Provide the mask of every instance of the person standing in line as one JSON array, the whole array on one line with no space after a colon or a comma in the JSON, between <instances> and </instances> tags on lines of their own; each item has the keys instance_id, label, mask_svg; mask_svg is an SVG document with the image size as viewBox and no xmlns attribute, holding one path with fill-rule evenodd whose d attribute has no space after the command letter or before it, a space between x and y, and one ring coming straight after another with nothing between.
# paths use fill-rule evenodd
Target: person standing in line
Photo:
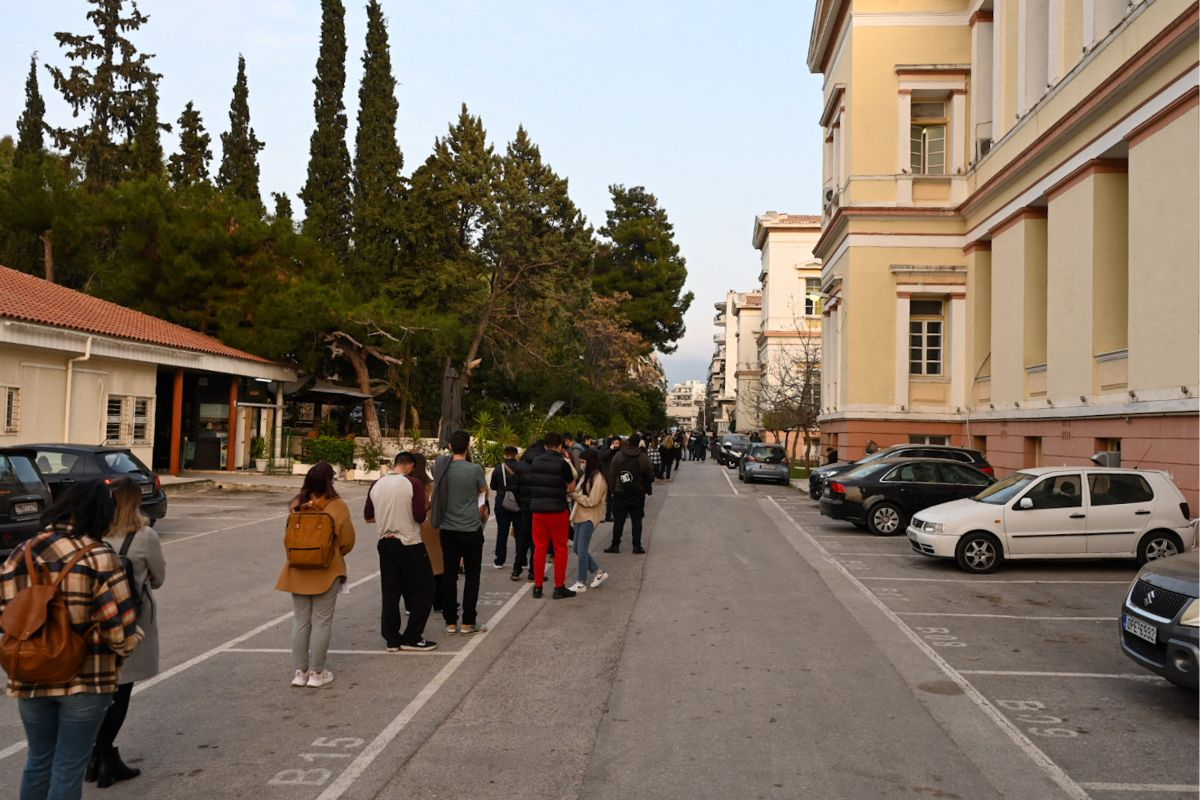
<instances>
[{"instance_id":1,"label":"person standing in line","mask_svg":"<svg viewBox=\"0 0 1200 800\"><path fill-rule=\"evenodd\" d=\"M580 459L582 453L585 448L579 443L574 434L567 432L563 432L561 436L563 447L563 452L571 464L577 474L582 471L582 463Z\"/></svg>"},{"instance_id":2,"label":"person standing in line","mask_svg":"<svg viewBox=\"0 0 1200 800\"><path fill-rule=\"evenodd\" d=\"M559 434L551 432L543 440L544 452L535 458L531 466L530 482L532 490L531 509L533 513L534 567L534 598L542 598L547 555L550 544L555 549L553 599L573 598L576 594L565 586L568 552L569 513L568 497L575 488L574 471L564 452L562 438Z\"/></svg>"},{"instance_id":3,"label":"person standing in line","mask_svg":"<svg viewBox=\"0 0 1200 800\"><path fill-rule=\"evenodd\" d=\"M294 675L291 685L295 687L321 688L334 680L334 674L325 668L337 597L347 578L345 556L354 549L355 533L348 506L334 488L335 472L328 462L320 462L309 469L299 494L289 502L289 511L293 512L303 507L330 515L334 521L335 537L332 560L327 568L305 568L295 567L285 563L275 587L292 595L294 614L293 619L292 648Z\"/></svg>"},{"instance_id":4,"label":"person standing in line","mask_svg":"<svg viewBox=\"0 0 1200 800\"><path fill-rule=\"evenodd\" d=\"M474 634L477 630L477 609L484 537L483 526L487 516L487 485L482 467L468 460L470 436L462 430L453 432L449 439L451 454L439 456L433 467L434 486L432 524L439 529L444 561L442 611L447 633ZM459 618L457 580L460 560L464 570L461 624Z\"/></svg>"},{"instance_id":5,"label":"person standing in line","mask_svg":"<svg viewBox=\"0 0 1200 800\"><path fill-rule=\"evenodd\" d=\"M520 507L516 535L517 552L514 559L513 571L510 577L512 581L519 581L522 571L527 570L527 582L534 582L533 563L532 508L531 466L533 459L545 451L542 441L538 440L525 450L515 467L518 485L517 491Z\"/></svg>"},{"instance_id":6,"label":"person standing in line","mask_svg":"<svg viewBox=\"0 0 1200 800\"><path fill-rule=\"evenodd\" d=\"M132 570L131 589L140 608L138 623L144 634L143 642L121 665L118 688L98 733L85 778L87 782L96 781L98 788L106 788L116 782L133 779L142 773L139 769L130 767L123 762L115 743L127 715L134 682L150 679L159 672L159 644L157 626L157 611L153 593L164 584L166 564L159 536L141 512L141 493L139 485L127 477L120 477L109 486L115 503L114 520L105 538L113 550L129 560Z\"/></svg>"},{"instance_id":7,"label":"person standing in line","mask_svg":"<svg viewBox=\"0 0 1200 800\"><path fill-rule=\"evenodd\" d=\"M411 453L401 452L394 459L392 473L377 480L369 491L364 510L364 520L369 523L378 523L379 537L377 545L379 559L382 603L381 616L381 631L388 652L413 651L433 651L438 645L422 636L432 607L434 588L433 572L421 536L421 524L426 516L424 484L411 476L415 462ZM402 595L409 614L408 624L402 633L400 605Z\"/></svg>"},{"instance_id":8,"label":"person standing in line","mask_svg":"<svg viewBox=\"0 0 1200 800\"><path fill-rule=\"evenodd\" d=\"M511 511L504 505L506 497L511 493L514 498L519 498L517 490L517 474L516 470L518 451L516 446L505 446L503 453L503 461L493 469L489 487L495 494L495 510L497 530L493 567L501 570L506 566L508 539L511 531L515 538L519 528L519 511Z\"/></svg>"},{"instance_id":9,"label":"person standing in line","mask_svg":"<svg viewBox=\"0 0 1200 800\"><path fill-rule=\"evenodd\" d=\"M411 477L423 486L427 512L425 518L421 523L421 538L429 558L434 580L434 591L432 603L432 611L439 614L442 609L441 603L443 576L443 558L440 539L440 532L432 525L430 512L434 487L428 468L426 457L421 452L412 453L414 461Z\"/></svg>"},{"instance_id":10,"label":"person standing in line","mask_svg":"<svg viewBox=\"0 0 1200 800\"><path fill-rule=\"evenodd\" d=\"M608 478L609 483L613 488L613 513L614 519L611 545L603 551L609 553L619 553L626 518L630 519L632 528L633 554L645 554L642 544L642 521L644 516L645 496L653 492L654 472L648 457L640 448L641 437L634 433L619 453L613 457Z\"/></svg>"},{"instance_id":11,"label":"person standing in line","mask_svg":"<svg viewBox=\"0 0 1200 800\"><path fill-rule=\"evenodd\" d=\"M20 800L79 798L97 733L118 688L119 659L129 657L144 640L127 576L116 554L102 541L115 516L115 504L107 485L97 481L70 486L41 516L42 532L17 546L0 569L0 614L31 581L25 554L31 554L36 570L43 571L52 581L62 578L56 593L66 607L73 632L84 638L86 649L84 661L75 676L62 683L29 682L8 678L7 695L17 698L18 711L27 741L27 755L19 792Z\"/></svg>"},{"instance_id":12,"label":"person standing in line","mask_svg":"<svg viewBox=\"0 0 1200 800\"><path fill-rule=\"evenodd\" d=\"M607 476L611 462L616 453L620 451L622 444L622 440L620 436L613 435L606 445L599 453L602 472ZM612 522L612 489L611 484L608 484L608 488L605 505L605 512L603 522Z\"/></svg>"},{"instance_id":13,"label":"person standing in line","mask_svg":"<svg viewBox=\"0 0 1200 800\"><path fill-rule=\"evenodd\" d=\"M677 433L671 452L674 464L675 473L679 471L680 466L686 445L686 441L682 433Z\"/></svg>"},{"instance_id":14,"label":"person standing in line","mask_svg":"<svg viewBox=\"0 0 1200 800\"><path fill-rule=\"evenodd\" d=\"M590 543L597 524L602 520L605 501L608 495L608 486L602 470L598 454L594 451L588 451L583 456L584 474L580 484L573 494L575 504L571 519L574 530L574 546L577 557L578 581L569 589L577 593L584 592L589 588L597 588L608 578L608 573L602 570L590 552ZM589 574L593 578L589 585Z\"/></svg>"},{"instance_id":15,"label":"person standing in line","mask_svg":"<svg viewBox=\"0 0 1200 800\"><path fill-rule=\"evenodd\" d=\"M661 439L660 450L660 455L662 466L662 476L666 481L670 481L675 459L675 441L673 436L669 433Z\"/></svg>"},{"instance_id":16,"label":"person standing in line","mask_svg":"<svg viewBox=\"0 0 1200 800\"><path fill-rule=\"evenodd\" d=\"M657 436L648 436L645 442L645 448L647 456L651 464L655 479L663 479L663 466L661 454L660 442Z\"/></svg>"}]
</instances>

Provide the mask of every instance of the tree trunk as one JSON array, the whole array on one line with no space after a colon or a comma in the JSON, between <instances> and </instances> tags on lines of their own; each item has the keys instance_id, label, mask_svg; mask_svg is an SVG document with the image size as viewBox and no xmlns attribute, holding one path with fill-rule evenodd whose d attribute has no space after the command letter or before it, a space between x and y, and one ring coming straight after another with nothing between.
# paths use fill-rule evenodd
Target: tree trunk
<instances>
[{"instance_id":1,"label":"tree trunk","mask_svg":"<svg viewBox=\"0 0 1200 800\"><path fill-rule=\"evenodd\" d=\"M43 245L44 263L44 279L50 282L55 282L55 271L52 238L52 230L47 229L39 237Z\"/></svg>"},{"instance_id":2,"label":"tree trunk","mask_svg":"<svg viewBox=\"0 0 1200 800\"><path fill-rule=\"evenodd\" d=\"M360 391L370 395L371 391L369 372L365 355L358 346L352 345L346 347L344 351L354 370L358 381ZM376 447L382 446L382 434L379 422L375 401L373 397L368 397L363 401L364 417L369 438Z\"/></svg>"}]
</instances>

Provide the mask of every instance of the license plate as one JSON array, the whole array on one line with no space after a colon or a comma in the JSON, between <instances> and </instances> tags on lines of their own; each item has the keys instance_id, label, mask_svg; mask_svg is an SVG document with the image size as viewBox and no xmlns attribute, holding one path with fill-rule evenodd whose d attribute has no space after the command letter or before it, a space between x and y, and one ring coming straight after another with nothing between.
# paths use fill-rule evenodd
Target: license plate
<instances>
[{"instance_id":1,"label":"license plate","mask_svg":"<svg viewBox=\"0 0 1200 800\"><path fill-rule=\"evenodd\" d=\"M145 484L140 486L141 494L144 496L150 496L153 492L153 486L150 484Z\"/></svg>"},{"instance_id":2,"label":"license plate","mask_svg":"<svg viewBox=\"0 0 1200 800\"><path fill-rule=\"evenodd\" d=\"M1157 642L1157 628L1150 624L1127 614L1123 616L1123 626L1124 630L1148 642L1153 644Z\"/></svg>"},{"instance_id":3,"label":"license plate","mask_svg":"<svg viewBox=\"0 0 1200 800\"><path fill-rule=\"evenodd\" d=\"M38 502L27 502L14 504L13 510L14 514L18 515L33 514L38 512L39 506Z\"/></svg>"}]
</instances>

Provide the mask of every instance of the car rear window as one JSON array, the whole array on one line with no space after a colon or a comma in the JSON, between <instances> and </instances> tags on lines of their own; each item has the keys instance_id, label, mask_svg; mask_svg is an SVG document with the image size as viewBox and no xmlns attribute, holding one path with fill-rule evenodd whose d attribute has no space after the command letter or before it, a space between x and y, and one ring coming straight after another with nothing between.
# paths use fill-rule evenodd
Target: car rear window
<instances>
[{"instance_id":1,"label":"car rear window","mask_svg":"<svg viewBox=\"0 0 1200 800\"><path fill-rule=\"evenodd\" d=\"M132 473L145 473L149 471L141 461L131 454L123 452L112 452L103 454L103 461L110 472L123 474Z\"/></svg>"},{"instance_id":2,"label":"car rear window","mask_svg":"<svg viewBox=\"0 0 1200 800\"><path fill-rule=\"evenodd\" d=\"M41 479L29 458L25 456L12 454L13 455L0 455L0 487L8 489L22 489L28 487L38 487L41 483Z\"/></svg>"},{"instance_id":3,"label":"car rear window","mask_svg":"<svg viewBox=\"0 0 1200 800\"><path fill-rule=\"evenodd\" d=\"M760 446L753 447L751 455L755 458L764 463L781 463L785 457L785 453L783 447L767 446Z\"/></svg>"},{"instance_id":4,"label":"car rear window","mask_svg":"<svg viewBox=\"0 0 1200 800\"><path fill-rule=\"evenodd\" d=\"M893 465L882 463L865 463L848 470L840 479L850 480L868 477L892 466Z\"/></svg>"}]
</instances>

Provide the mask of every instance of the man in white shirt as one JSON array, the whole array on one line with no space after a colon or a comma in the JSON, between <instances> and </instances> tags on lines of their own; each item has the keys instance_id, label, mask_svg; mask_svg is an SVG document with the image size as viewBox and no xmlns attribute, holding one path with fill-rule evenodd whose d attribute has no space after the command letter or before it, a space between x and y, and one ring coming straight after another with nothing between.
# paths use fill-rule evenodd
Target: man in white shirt
<instances>
[{"instance_id":1,"label":"man in white shirt","mask_svg":"<svg viewBox=\"0 0 1200 800\"><path fill-rule=\"evenodd\" d=\"M401 452L395 458L392 472L376 481L369 491L364 512L365 521L378 524L379 537L377 548L379 556L382 598L381 631L389 652L434 650L438 644L423 638L423 631L431 611L435 584L431 564L420 534L420 526L426 515L424 488L410 475L415 461L409 452ZM400 604L402 596L410 614L408 623L402 634Z\"/></svg>"}]
</instances>

